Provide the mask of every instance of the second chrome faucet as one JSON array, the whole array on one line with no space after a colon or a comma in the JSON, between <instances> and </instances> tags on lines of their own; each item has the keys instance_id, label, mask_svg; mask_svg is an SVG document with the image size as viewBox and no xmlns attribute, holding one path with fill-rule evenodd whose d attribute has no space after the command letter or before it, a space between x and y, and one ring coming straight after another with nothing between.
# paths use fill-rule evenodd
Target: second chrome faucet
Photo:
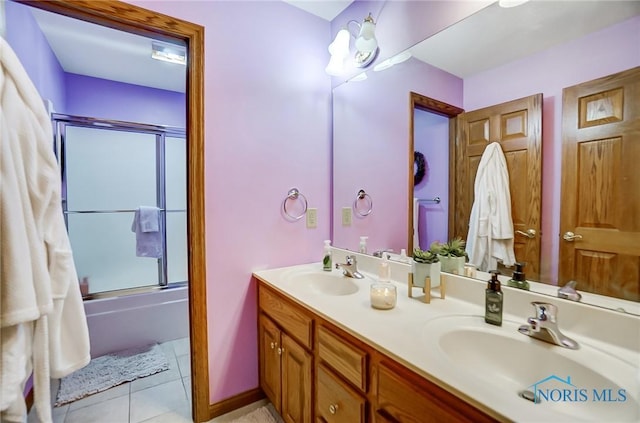
<instances>
[{"instance_id":1,"label":"second chrome faucet","mask_svg":"<svg viewBox=\"0 0 640 423\"><path fill-rule=\"evenodd\" d=\"M562 334L557 325L557 308L555 305L543 302L532 302L531 304L534 306L536 315L527 319L528 324L519 327L519 332L534 338L570 349L579 349L578 343L570 338Z\"/></svg>"}]
</instances>

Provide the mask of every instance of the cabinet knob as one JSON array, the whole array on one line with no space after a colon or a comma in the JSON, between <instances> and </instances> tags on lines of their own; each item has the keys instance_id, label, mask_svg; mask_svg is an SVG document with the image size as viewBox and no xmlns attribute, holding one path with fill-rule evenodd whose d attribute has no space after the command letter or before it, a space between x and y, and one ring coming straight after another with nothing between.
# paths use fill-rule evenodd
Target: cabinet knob
<instances>
[{"instance_id":1,"label":"cabinet knob","mask_svg":"<svg viewBox=\"0 0 640 423\"><path fill-rule=\"evenodd\" d=\"M335 415L337 413L338 409L338 404L331 404L329 407L329 412L333 415Z\"/></svg>"},{"instance_id":2,"label":"cabinet knob","mask_svg":"<svg viewBox=\"0 0 640 423\"><path fill-rule=\"evenodd\" d=\"M271 349L275 349L275 348L277 344L275 342L271 342L270 345Z\"/></svg>"},{"instance_id":3,"label":"cabinet knob","mask_svg":"<svg viewBox=\"0 0 640 423\"><path fill-rule=\"evenodd\" d=\"M284 348L280 348L280 346L277 350L279 355L280 355L284 352Z\"/></svg>"}]
</instances>

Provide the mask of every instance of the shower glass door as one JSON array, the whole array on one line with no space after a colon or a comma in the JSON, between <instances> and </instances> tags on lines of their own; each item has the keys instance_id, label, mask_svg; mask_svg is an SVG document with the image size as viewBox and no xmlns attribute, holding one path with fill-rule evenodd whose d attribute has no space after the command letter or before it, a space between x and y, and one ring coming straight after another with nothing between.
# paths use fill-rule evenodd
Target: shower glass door
<instances>
[{"instance_id":1,"label":"shower glass door","mask_svg":"<svg viewBox=\"0 0 640 423\"><path fill-rule=\"evenodd\" d=\"M128 128L125 123L107 124L91 119L90 126L86 118L71 118L66 115L64 120L56 122L63 177L63 208L79 280L88 280L90 294L153 286L164 286L187 281L186 198L186 163L185 138L161 131L156 127L147 128L137 123ZM160 228L163 255L160 259L136 256L136 237L132 227L135 210L141 206L156 206L161 210Z\"/></svg>"}]
</instances>

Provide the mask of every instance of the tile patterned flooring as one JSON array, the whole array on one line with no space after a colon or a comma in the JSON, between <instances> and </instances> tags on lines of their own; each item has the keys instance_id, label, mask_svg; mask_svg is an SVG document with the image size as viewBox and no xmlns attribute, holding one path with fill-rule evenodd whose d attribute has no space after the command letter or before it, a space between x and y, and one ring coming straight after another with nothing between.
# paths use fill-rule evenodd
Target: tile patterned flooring
<instances>
[{"instance_id":1,"label":"tile patterned flooring","mask_svg":"<svg viewBox=\"0 0 640 423\"><path fill-rule=\"evenodd\" d=\"M188 337L161 344L170 364L169 370L124 384L60 407L53 408L53 423L192 423L191 416L191 388L189 342ZM29 416L28 423L35 423L39 421L33 409Z\"/></svg>"},{"instance_id":2,"label":"tile patterned flooring","mask_svg":"<svg viewBox=\"0 0 640 423\"><path fill-rule=\"evenodd\" d=\"M192 423L191 414L191 404L190 347L188 337L161 344L169 362L169 370L123 384L97 394L92 395L63 406L53 408L53 423ZM248 405L232 412L212 419L207 423L227 423L268 403L266 399ZM27 423L40 423L33 408L27 419Z\"/></svg>"}]
</instances>

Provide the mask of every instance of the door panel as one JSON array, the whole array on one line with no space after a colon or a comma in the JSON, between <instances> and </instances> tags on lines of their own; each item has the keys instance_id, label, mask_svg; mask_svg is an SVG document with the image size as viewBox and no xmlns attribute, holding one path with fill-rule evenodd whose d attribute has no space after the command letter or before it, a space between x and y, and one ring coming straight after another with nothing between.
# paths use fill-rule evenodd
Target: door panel
<instances>
[{"instance_id":1,"label":"door panel","mask_svg":"<svg viewBox=\"0 0 640 423\"><path fill-rule=\"evenodd\" d=\"M280 331L272 321L264 315L261 314L259 319L259 344L260 376L260 384L262 389L270 400L278 412L281 412L281 403L280 376L281 372L280 363L280 356L277 352L279 347L280 337Z\"/></svg>"},{"instance_id":2,"label":"door panel","mask_svg":"<svg viewBox=\"0 0 640 423\"><path fill-rule=\"evenodd\" d=\"M286 423L304 423L311 422L311 399L312 395L311 388L311 378L312 372L311 365L313 357L291 338L282 332L281 338L282 344L282 410L281 415Z\"/></svg>"},{"instance_id":3,"label":"door panel","mask_svg":"<svg viewBox=\"0 0 640 423\"><path fill-rule=\"evenodd\" d=\"M640 210L640 104L640 66L623 72L567 88L563 92L563 141L561 226L559 285L575 279L581 290L640 302ZM563 235L568 232L578 235L572 240L565 240Z\"/></svg>"},{"instance_id":4,"label":"door panel","mask_svg":"<svg viewBox=\"0 0 640 423\"><path fill-rule=\"evenodd\" d=\"M506 160L509 174L512 214L514 230L525 233L532 229L536 234L533 238L514 232L514 250L517 261L527 263L526 272L529 278L534 280L539 279L540 259L541 165L542 94L532 96L464 113L458 116L456 147L455 219L453 236L467 237L470 213L474 198L474 188L475 178L481 157L487 145L495 141L500 143Z\"/></svg>"}]
</instances>

